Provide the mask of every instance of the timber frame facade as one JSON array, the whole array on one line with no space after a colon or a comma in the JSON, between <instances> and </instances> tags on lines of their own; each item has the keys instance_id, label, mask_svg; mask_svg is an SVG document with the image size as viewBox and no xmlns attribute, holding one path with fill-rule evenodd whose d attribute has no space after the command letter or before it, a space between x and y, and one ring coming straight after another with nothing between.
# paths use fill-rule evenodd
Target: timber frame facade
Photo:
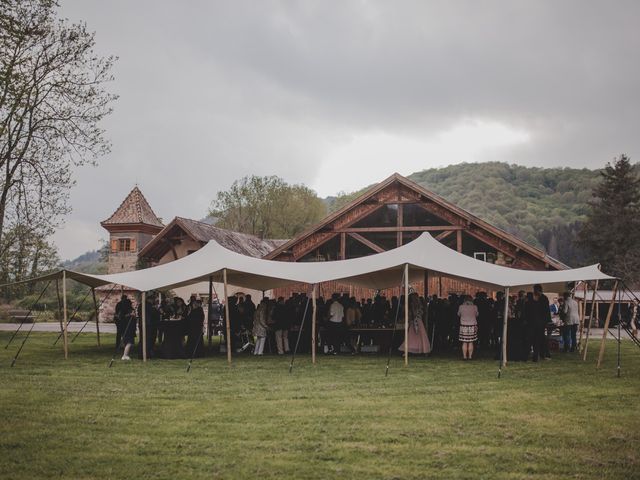
<instances>
[{"instance_id":1,"label":"timber frame facade","mask_svg":"<svg viewBox=\"0 0 640 480\"><path fill-rule=\"evenodd\" d=\"M354 200L304 232L267 254L264 258L281 261L324 261L354 258L382 252L406 244L424 232L428 232L445 245L464 254L493 263L516 268L536 270L560 270L568 267L541 250L525 242L513 235L486 222L410 180L396 173L368 190ZM471 291L465 285L446 286L454 291Z\"/></svg>"}]
</instances>

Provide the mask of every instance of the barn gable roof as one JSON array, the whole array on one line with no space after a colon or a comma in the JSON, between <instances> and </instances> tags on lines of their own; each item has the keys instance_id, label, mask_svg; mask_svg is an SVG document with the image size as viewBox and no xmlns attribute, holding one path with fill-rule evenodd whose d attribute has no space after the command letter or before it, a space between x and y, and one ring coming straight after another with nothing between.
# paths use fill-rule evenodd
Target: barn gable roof
<instances>
[{"instance_id":1,"label":"barn gable roof","mask_svg":"<svg viewBox=\"0 0 640 480\"><path fill-rule=\"evenodd\" d=\"M393 188L394 184L403 187L421 198L427 200L441 210L449 212L455 216L458 222L474 230L476 234L486 233L498 238L502 242L509 245L514 252L523 251L553 268L559 270L568 268L565 264L547 254L542 250L531 245L514 235L494 226L416 183L397 173L395 173L381 182L372 186L361 195L338 210L292 239L276 248L265 256L266 259L275 259L280 255L290 250L296 245L315 234L331 229L331 224L370 201L386 190Z\"/></svg>"}]
</instances>

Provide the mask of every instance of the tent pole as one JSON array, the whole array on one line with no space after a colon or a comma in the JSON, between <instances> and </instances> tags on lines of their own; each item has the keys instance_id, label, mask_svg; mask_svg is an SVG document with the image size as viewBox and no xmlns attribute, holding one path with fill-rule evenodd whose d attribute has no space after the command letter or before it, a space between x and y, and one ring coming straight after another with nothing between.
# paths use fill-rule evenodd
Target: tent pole
<instances>
[{"instance_id":1,"label":"tent pole","mask_svg":"<svg viewBox=\"0 0 640 480\"><path fill-rule=\"evenodd\" d=\"M100 347L101 345L100 339L99 318L99 309L97 301L94 287L91 288L93 300L95 312L96 331L97 337L97 346Z\"/></svg>"},{"instance_id":2,"label":"tent pole","mask_svg":"<svg viewBox=\"0 0 640 480\"><path fill-rule=\"evenodd\" d=\"M618 323L617 327L618 332L617 353L617 377L620 378L621 374L621 320L622 322L621 313L622 289L620 289L618 293Z\"/></svg>"},{"instance_id":3,"label":"tent pole","mask_svg":"<svg viewBox=\"0 0 640 480\"><path fill-rule=\"evenodd\" d=\"M587 286L587 282L583 280L583 298L580 304L581 308L580 317L579 331L578 344L578 352L582 347L582 340L584 328L584 322L586 314L586 306Z\"/></svg>"},{"instance_id":4,"label":"tent pole","mask_svg":"<svg viewBox=\"0 0 640 480\"><path fill-rule=\"evenodd\" d=\"M507 365L507 344L508 322L508 313L510 288L506 286L505 291L503 319L502 346L502 359L501 366L504 367Z\"/></svg>"},{"instance_id":5,"label":"tent pole","mask_svg":"<svg viewBox=\"0 0 640 480\"><path fill-rule=\"evenodd\" d=\"M63 340L64 358L68 360L68 337L67 330L68 332L67 317L67 301L66 278L66 272L67 271L63 270L62 282L63 300Z\"/></svg>"},{"instance_id":6,"label":"tent pole","mask_svg":"<svg viewBox=\"0 0 640 480\"><path fill-rule=\"evenodd\" d=\"M585 340L583 352L583 361L586 361L587 356L588 344L593 317L596 306L596 296L599 284L599 280L596 280L592 297L591 307L591 311L590 311Z\"/></svg>"},{"instance_id":7,"label":"tent pole","mask_svg":"<svg viewBox=\"0 0 640 480\"><path fill-rule=\"evenodd\" d=\"M225 306L226 333L227 355L228 364L231 365L232 360L231 349L231 338L230 319L228 290L227 275L227 270L226 267L223 271L224 288Z\"/></svg>"},{"instance_id":8,"label":"tent pole","mask_svg":"<svg viewBox=\"0 0 640 480\"><path fill-rule=\"evenodd\" d=\"M63 318L62 299L60 293L60 288L59 284L60 282L58 278L56 278L56 293L58 305L58 313L60 325L60 335L63 335L63 329L64 331L63 322Z\"/></svg>"},{"instance_id":9,"label":"tent pole","mask_svg":"<svg viewBox=\"0 0 640 480\"><path fill-rule=\"evenodd\" d=\"M141 297L141 330L142 348L143 362L147 362L147 343L146 320L146 292L143 291Z\"/></svg>"},{"instance_id":10,"label":"tent pole","mask_svg":"<svg viewBox=\"0 0 640 480\"><path fill-rule=\"evenodd\" d=\"M405 264L404 273L405 280L404 285L404 324L405 334L404 361L404 365L408 367L408 358L409 350L408 346L409 344L408 340L409 324L409 305L408 296L409 264L407 263Z\"/></svg>"},{"instance_id":11,"label":"tent pole","mask_svg":"<svg viewBox=\"0 0 640 480\"><path fill-rule=\"evenodd\" d=\"M608 331L610 321L615 303L617 293L618 285L618 280L615 281L612 297L607 314L604 327L603 332L597 364L595 368L599 368L602 362L604 355L605 346L606 338Z\"/></svg>"},{"instance_id":12,"label":"tent pole","mask_svg":"<svg viewBox=\"0 0 640 480\"><path fill-rule=\"evenodd\" d=\"M312 321L311 336L312 334L311 343L311 348L312 364L316 365L316 348L317 350L316 343L317 339L316 338L316 320L317 314L316 295L317 285L319 284L314 284L312 291Z\"/></svg>"},{"instance_id":13,"label":"tent pole","mask_svg":"<svg viewBox=\"0 0 640 480\"><path fill-rule=\"evenodd\" d=\"M212 332L213 310L213 276L209 276L209 282L208 289L209 297L207 319L207 329L208 347L211 351L212 343Z\"/></svg>"}]
</instances>

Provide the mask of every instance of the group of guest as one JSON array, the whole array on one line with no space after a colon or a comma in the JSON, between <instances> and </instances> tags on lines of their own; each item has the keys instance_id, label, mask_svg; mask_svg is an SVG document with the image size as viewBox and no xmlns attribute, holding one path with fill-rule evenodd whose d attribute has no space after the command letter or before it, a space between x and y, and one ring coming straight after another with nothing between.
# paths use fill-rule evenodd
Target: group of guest
<instances>
[{"instance_id":1,"label":"group of guest","mask_svg":"<svg viewBox=\"0 0 640 480\"><path fill-rule=\"evenodd\" d=\"M140 333L143 329L142 321L144 317L144 325L146 336L146 349L147 357L182 358L186 356L200 356L204 353L203 344L204 311L201 300L192 295L187 305L181 297L165 298L161 303L156 296L146 296L144 315L142 315L142 307L140 303L135 310L132 303L126 294L122 296L115 309L114 321L116 325L116 348L125 348L121 360L130 360L131 351L135 343L136 333L136 324ZM140 337L138 355L142 356L143 350Z\"/></svg>"},{"instance_id":2,"label":"group of guest","mask_svg":"<svg viewBox=\"0 0 640 480\"><path fill-rule=\"evenodd\" d=\"M532 292L523 291L509 298L506 311L504 293L498 292L495 299L483 292L478 292L474 296L452 294L443 299L435 295L425 298L412 291L407 299L409 324L406 340L404 336L404 296L389 299L382 295L360 300L346 294L335 293L326 301L320 296L316 303L318 330L317 344L326 354L353 353L358 349L351 331L398 330L398 342L392 347L404 352L426 355L434 351L446 352L461 347L463 360L471 360L476 349L493 352L498 359L501 351L505 311L508 319L507 353L510 360L537 360L550 357L547 336L552 326L552 315L560 319L565 351L573 351L577 348L576 333L580 320L577 303L568 292L556 303L550 303L541 286L535 285ZM224 334L226 330L224 308L228 308L231 346L237 352L253 350L254 355L263 355L266 350L282 355L289 353L295 343L299 352L309 352L311 348L311 325L312 309L308 295L295 293L288 298L271 299L265 296L256 306L250 295L230 296L225 306L214 302L208 330L218 329ZM155 296L147 296L145 307L147 355L169 358L203 355L203 330L205 316L201 301L193 295L187 305L180 297L166 298L161 303ZM124 345L123 360L128 360L136 335L136 322L142 330L141 305L137 309L137 316L130 299L124 294L116 307L117 345Z\"/></svg>"}]
</instances>

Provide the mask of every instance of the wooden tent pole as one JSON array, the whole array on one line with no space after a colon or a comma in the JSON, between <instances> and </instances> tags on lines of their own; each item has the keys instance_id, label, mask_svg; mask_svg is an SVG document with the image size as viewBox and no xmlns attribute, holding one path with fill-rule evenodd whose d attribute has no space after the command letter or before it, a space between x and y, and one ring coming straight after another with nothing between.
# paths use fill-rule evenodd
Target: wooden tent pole
<instances>
[{"instance_id":1,"label":"wooden tent pole","mask_svg":"<svg viewBox=\"0 0 640 480\"><path fill-rule=\"evenodd\" d=\"M213 276L209 276L209 282L208 289L209 297L207 319L207 328L208 348L211 349L212 345L212 332L213 310ZM264 291L263 293L263 299L264 297Z\"/></svg>"},{"instance_id":2,"label":"wooden tent pole","mask_svg":"<svg viewBox=\"0 0 640 480\"><path fill-rule=\"evenodd\" d=\"M589 321L587 325L587 330L586 335L583 352L583 361L586 361L587 355L588 346L588 342L590 337L590 331L595 309L596 309L596 298L599 282L599 280L596 280L592 297L591 309L589 317Z\"/></svg>"},{"instance_id":3,"label":"wooden tent pole","mask_svg":"<svg viewBox=\"0 0 640 480\"><path fill-rule=\"evenodd\" d=\"M63 314L62 301L60 293L60 289L59 284L60 282L58 278L56 278L56 292L58 307L58 314L60 326L60 335L63 335L64 328L63 325Z\"/></svg>"},{"instance_id":4,"label":"wooden tent pole","mask_svg":"<svg viewBox=\"0 0 640 480\"><path fill-rule=\"evenodd\" d=\"M505 367L507 364L507 345L508 323L508 310L509 302L510 288L506 286L505 291L503 321L502 344L502 367Z\"/></svg>"},{"instance_id":5,"label":"wooden tent pole","mask_svg":"<svg viewBox=\"0 0 640 480\"><path fill-rule=\"evenodd\" d=\"M612 297L607 314L604 327L603 332L597 364L595 368L599 368L602 362L604 355L605 346L606 338L608 331L610 321L615 303L617 293L618 285L618 280L615 281Z\"/></svg>"},{"instance_id":6,"label":"wooden tent pole","mask_svg":"<svg viewBox=\"0 0 640 480\"><path fill-rule=\"evenodd\" d=\"M581 308L580 314L579 333L578 341L579 349L583 348L582 347L582 340L584 329L584 322L586 314L586 308L587 286L587 282L583 280L583 295L582 302L579 304Z\"/></svg>"},{"instance_id":7,"label":"wooden tent pole","mask_svg":"<svg viewBox=\"0 0 640 480\"><path fill-rule=\"evenodd\" d=\"M225 304L226 335L227 356L228 364L230 365L232 361L231 348L231 334L230 323L229 300L228 292L227 273L226 267L223 271L224 290Z\"/></svg>"},{"instance_id":8,"label":"wooden tent pole","mask_svg":"<svg viewBox=\"0 0 640 480\"><path fill-rule=\"evenodd\" d=\"M94 286L90 289L92 290L92 294L95 312L96 331L97 337L97 346L100 347L101 345L100 339L99 318L99 309L97 301Z\"/></svg>"},{"instance_id":9,"label":"wooden tent pole","mask_svg":"<svg viewBox=\"0 0 640 480\"><path fill-rule=\"evenodd\" d=\"M405 264L404 275L404 324L405 335L404 348L404 365L408 367L409 343L408 339L409 325L409 306L408 295L409 263Z\"/></svg>"},{"instance_id":10,"label":"wooden tent pole","mask_svg":"<svg viewBox=\"0 0 640 480\"><path fill-rule=\"evenodd\" d=\"M62 282L63 300L63 340L64 358L68 360L68 337L67 330L68 332L67 318L68 314L67 305L67 300L66 277L66 272L67 271L63 270Z\"/></svg>"},{"instance_id":11,"label":"wooden tent pole","mask_svg":"<svg viewBox=\"0 0 640 480\"><path fill-rule=\"evenodd\" d=\"M316 304L316 294L317 284L314 284L312 291L312 320L311 337L312 335L311 342L311 348L312 364L316 364L316 348L317 350L316 343L317 340L316 333L317 305Z\"/></svg>"},{"instance_id":12,"label":"wooden tent pole","mask_svg":"<svg viewBox=\"0 0 640 480\"><path fill-rule=\"evenodd\" d=\"M141 297L141 334L142 346L143 362L147 362L147 343L146 320L146 292L143 291Z\"/></svg>"}]
</instances>

